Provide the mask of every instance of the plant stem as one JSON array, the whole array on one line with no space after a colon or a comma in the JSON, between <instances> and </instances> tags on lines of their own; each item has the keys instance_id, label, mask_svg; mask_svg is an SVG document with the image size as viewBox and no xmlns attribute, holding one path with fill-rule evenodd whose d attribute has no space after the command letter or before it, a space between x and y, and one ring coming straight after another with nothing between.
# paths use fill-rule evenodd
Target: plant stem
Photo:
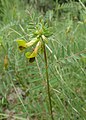
<instances>
[{"instance_id":1,"label":"plant stem","mask_svg":"<svg viewBox=\"0 0 86 120\"><path fill-rule=\"evenodd\" d=\"M51 119L54 120L53 115L52 106L51 101L50 88L49 81L48 72L48 68L47 57L46 53L45 42L44 44L44 53L45 65L46 73L47 85L47 89L49 102L50 111Z\"/></svg>"}]
</instances>

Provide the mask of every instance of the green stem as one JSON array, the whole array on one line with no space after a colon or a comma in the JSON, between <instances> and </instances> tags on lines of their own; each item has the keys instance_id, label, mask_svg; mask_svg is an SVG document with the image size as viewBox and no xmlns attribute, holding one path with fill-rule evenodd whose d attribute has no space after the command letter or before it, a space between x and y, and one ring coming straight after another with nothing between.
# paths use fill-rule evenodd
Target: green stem
<instances>
[{"instance_id":1,"label":"green stem","mask_svg":"<svg viewBox=\"0 0 86 120\"><path fill-rule=\"evenodd\" d=\"M47 58L45 45L44 43L44 53L45 65L46 73L47 85L47 89L49 102L50 111L51 119L54 120L53 115L52 107L51 100L50 89L49 80L48 73L48 69Z\"/></svg>"}]
</instances>

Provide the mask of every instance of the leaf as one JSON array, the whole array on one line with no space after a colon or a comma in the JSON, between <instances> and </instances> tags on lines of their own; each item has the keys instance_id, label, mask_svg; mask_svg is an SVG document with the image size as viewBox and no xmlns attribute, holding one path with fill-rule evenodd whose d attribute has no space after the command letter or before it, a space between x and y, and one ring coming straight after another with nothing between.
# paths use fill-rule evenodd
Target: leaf
<instances>
[{"instance_id":1,"label":"leaf","mask_svg":"<svg viewBox=\"0 0 86 120\"><path fill-rule=\"evenodd\" d=\"M62 46L62 56L64 59L65 53L64 46Z\"/></svg>"},{"instance_id":2,"label":"leaf","mask_svg":"<svg viewBox=\"0 0 86 120\"><path fill-rule=\"evenodd\" d=\"M71 46L67 45L67 55L70 56L70 47Z\"/></svg>"},{"instance_id":3,"label":"leaf","mask_svg":"<svg viewBox=\"0 0 86 120\"><path fill-rule=\"evenodd\" d=\"M80 62L81 61L84 63L86 63L86 55L85 54L81 54Z\"/></svg>"},{"instance_id":4,"label":"leaf","mask_svg":"<svg viewBox=\"0 0 86 120\"><path fill-rule=\"evenodd\" d=\"M2 36L0 36L0 47L2 44Z\"/></svg>"},{"instance_id":5,"label":"leaf","mask_svg":"<svg viewBox=\"0 0 86 120\"><path fill-rule=\"evenodd\" d=\"M70 34L71 28L69 25L66 30L66 36L69 32Z\"/></svg>"}]
</instances>

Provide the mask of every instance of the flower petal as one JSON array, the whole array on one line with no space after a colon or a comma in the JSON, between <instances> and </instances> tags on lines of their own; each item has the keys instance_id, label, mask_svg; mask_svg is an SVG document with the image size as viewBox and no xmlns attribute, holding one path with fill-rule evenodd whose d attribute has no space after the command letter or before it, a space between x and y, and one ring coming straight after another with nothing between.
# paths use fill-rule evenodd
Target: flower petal
<instances>
[{"instance_id":1,"label":"flower petal","mask_svg":"<svg viewBox=\"0 0 86 120\"><path fill-rule=\"evenodd\" d=\"M28 52L25 54L26 57L30 59L31 58L33 58L37 56L38 51L41 46L41 42L39 41L36 46L33 52L32 53Z\"/></svg>"},{"instance_id":2,"label":"flower petal","mask_svg":"<svg viewBox=\"0 0 86 120\"><path fill-rule=\"evenodd\" d=\"M31 54L31 52L26 52L25 55L28 59Z\"/></svg>"},{"instance_id":3,"label":"flower petal","mask_svg":"<svg viewBox=\"0 0 86 120\"><path fill-rule=\"evenodd\" d=\"M16 40L16 41L20 47L21 46L26 47L26 41L22 40Z\"/></svg>"},{"instance_id":4,"label":"flower petal","mask_svg":"<svg viewBox=\"0 0 86 120\"><path fill-rule=\"evenodd\" d=\"M27 47L26 45L26 41L22 40L16 40L17 44L18 42L19 50L22 51Z\"/></svg>"},{"instance_id":5,"label":"flower petal","mask_svg":"<svg viewBox=\"0 0 86 120\"><path fill-rule=\"evenodd\" d=\"M30 42L26 43L26 46L29 47L33 45L39 41L40 40L36 37L37 38L33 38Z\"/></svg>"},{"instance_id":6,"label":"flower petal","mask_svg":"<svg viewBox=\"0 0 86 120\"><path fill-rule=\"evenodd\" d=\"M48 43L48 39L43 35L42 34L42 38L46 44Z\"/></svg>"}]
</instances>

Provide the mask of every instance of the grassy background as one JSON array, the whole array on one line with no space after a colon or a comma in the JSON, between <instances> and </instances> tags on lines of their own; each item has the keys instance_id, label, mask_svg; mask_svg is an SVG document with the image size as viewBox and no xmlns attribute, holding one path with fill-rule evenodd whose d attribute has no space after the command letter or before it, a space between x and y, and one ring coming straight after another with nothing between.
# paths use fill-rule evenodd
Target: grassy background
<instances>
[{"instance_id":1,"label":"grassy background","mask_svg":"<svg viewBox=\"0 0 86 120\"><path fill-rule=\"evenodd\" d=\"M64 5L61 9L63 8L68 12L64 12L59 19L58 12L61 6L56 5L56 12L52 11L53 10L48 10L45 15L32 6L28 5L23 2L18 0L12 1L5 0L1 0L2 5L0 8L0 38L1 45L0 46L0 104L0 119L3 120L25 120L49 120L51 119L49 114L48 107L47 93L46 82L45 72L44 61L43 55L38 55L34 63L29 63L29 60L25 58L24 53L21 53L18 49L18 47L15 41L17 39L24 39L28 41L30 40L33 26L32 23L39 23L40 18L44 19L48 23L49 29L53 34L49 38L47 53L50 84L52 102L54 119L57 120L86 120L86 34L86 11L81 6L77 7L77 5L72 8L74 4L68 4ZM77 15L77 9L75 13L76 7L80 12L80 21L74 19ZM5 68L7 64L7 70ZM70 11L70 6L72 6Z\"/></svg>"}]
</instances>

